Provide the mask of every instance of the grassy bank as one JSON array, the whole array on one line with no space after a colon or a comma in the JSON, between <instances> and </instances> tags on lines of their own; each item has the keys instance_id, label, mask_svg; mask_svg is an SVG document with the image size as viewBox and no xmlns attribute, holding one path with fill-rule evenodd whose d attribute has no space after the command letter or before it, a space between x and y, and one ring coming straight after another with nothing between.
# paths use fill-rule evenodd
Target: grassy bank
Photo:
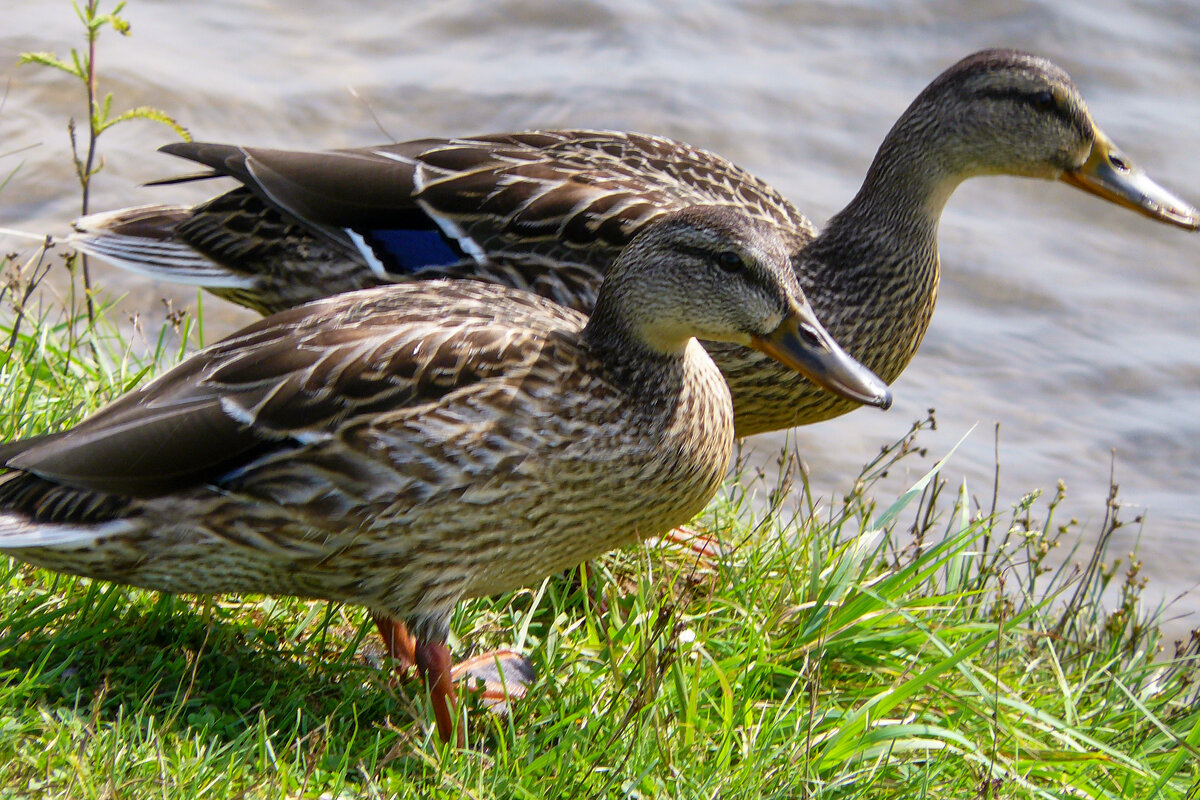
<instances>
[{"instance_id":1,"label":"grassy bank","mask_svg":"<svg viewBox=\"0 0 1200 800\"><path fill-rule=\"evenodd\" d=\"M431 716L419 685L389 686L371 625L360 609L285 598L235 597L187 600L52 574L0 559L0 798L34 797L819 797L823 798L1196 797L1200 740L1196 641L1179 653L1161 642L1141 600L1137 570L1115 569L1103 553L1052 569L1052 552L1079 534L1053 517L1058 498L1030 496L981 513L965 489L936 477L900 499L875 497L872 477L916 451L925 422L873 464L846 497L819 504L807 494L802 473L785 457L779 482L734 481L696 525L717 533L726 551L710 563L678 550L647 546L610 554L588 578L608 607L601 613L575 577L558 577L524 591L463 606L453 620L458 655L509 644L532 656L541 680L507 719L468 708L470 749L446 749L429 730ZM53 300L26 288L53 260L25 263L3 298L0 367L0 439L60 429L174 361L201 337L192 317L178 316L163 330L130 335L98 306L93 324L78 299ZM1120 525L1115 501L1105 525Z\"/></svg>"}]
</instances>

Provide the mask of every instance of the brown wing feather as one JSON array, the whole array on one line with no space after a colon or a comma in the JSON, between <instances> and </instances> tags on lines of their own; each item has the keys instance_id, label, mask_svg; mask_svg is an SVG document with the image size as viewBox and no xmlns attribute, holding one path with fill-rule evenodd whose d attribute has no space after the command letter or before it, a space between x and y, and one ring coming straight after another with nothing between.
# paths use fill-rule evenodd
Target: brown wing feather
<instances>
[{"instance_id":1,"label":"brown wing feather","mask_svg":"<svg viewBox=\"0 0 1200 800\"><path fill-rule=\"evenodd\" d=\"M666 211L690 205L733 205L753 216L773 223L803 239L813 236L812 224L773 188L718 155L672 140L648 135L606 131L566 130L497 134L458 139L432 139L320 153L287 151L200 143L178 143L165 146L163 151L201 163L244 183L276 207L325 232L339 235L342 227L397 227L406 216L424 209L463 224L470 236L488 253L519 252L522 238L543 239L570 231L572 244L582 244L584 230L596 232L596 245L620 248L648 221ZM606 264L616 252L600 255Z\"/></svg>"},{"instance_id":2,"label":"brown wing feather","mask_svg":"<svg viewBox=\"0 0 1200 800\"><path fill-rule=\"evenodd\" d=\"M412 199L413 169L411 164L380 156L366 149L312 153L200 143L175 143L162 147L162 151L207 165L222 174L237 179L276 207L311 225L338 229L351 226L385 226L396 224L396 211L417 209Z\"/></svg>"},{"instance_id":3,"label":"brown wing feather","mask_svg":"<svg viewBox=\"0 0 1200 800\"><path fill-rule=\"evenodd\" d=\"M121 398L66 432L7 445L0 452L4 465L73 487L132 496L155 496L214 479L257 458L267 450L296 446L331 435L339 426L359 416L434 402L457 390L530 364L550 330L579 330L584 318L541 298L501 287L477 283L426 282L363 291L324 300L266 318L201 352L153 382Z\"/></svg>"}]
</instances>

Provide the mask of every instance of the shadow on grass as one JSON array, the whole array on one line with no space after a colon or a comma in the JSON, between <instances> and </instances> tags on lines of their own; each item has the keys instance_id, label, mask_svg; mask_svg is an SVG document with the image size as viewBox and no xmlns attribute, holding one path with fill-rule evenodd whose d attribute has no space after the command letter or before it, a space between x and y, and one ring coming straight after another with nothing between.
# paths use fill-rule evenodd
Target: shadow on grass
<instances>
[{"instance_id":1,"label":"shadow on grass","mask_svg":"<svg viewBox=\"0 0 1200 800\"><path fill-rule=\"evenodd\" d=\"M355 739L335 735L339 729L384 729L394 717L400 727L408 727L415 710L420 684L404 685L389 691L386 673L355 656L361 630L344 626L336 633L321 621L292 638L285 629L311 606L299 600L264 617L253 603L237 607L198 605L177 597L87 581L48 578L46 587L36 586L10 600L0 614L0 692L8 696L8 707L23 707L28 712L89 716L92 726L118 723L122 718L153 719L156 730L223 743L236 742L254 728L293 739L326 727L331 741Z\"/></svg>"}]
</instances>

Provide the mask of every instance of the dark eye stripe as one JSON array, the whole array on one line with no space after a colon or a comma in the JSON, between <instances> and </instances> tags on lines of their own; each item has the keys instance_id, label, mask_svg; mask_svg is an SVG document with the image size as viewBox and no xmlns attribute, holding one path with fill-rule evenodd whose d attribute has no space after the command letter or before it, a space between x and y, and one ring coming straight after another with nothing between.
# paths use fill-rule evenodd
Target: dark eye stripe
<instances>
[{"instance_id":1,"label":"dark eye stripe","mask_svg":"<svg viewBox=\"0 0 1200 800\"><path fill-rule=\"evenodd\" d=\"M676 249L694 258L712 261L725 271L734 272L739 271L745 267L745 262L736 251L729 250L715 251L706 248L680 244L675 245Z\"/></svg>"},{"instance_id":2,"label":"dark eye stripe","mask_svg":"<svg viewBox=\"0 0 1200 800\"><path fill-rule=\"evenodd\" d=\"M1064 111L1059 105L1053 93L1048 90L1043 90L1032 93L1014 88L1015 89L987 89L977 92L978 97L1012 102L1025 103L1040 111L1053 111L1062 116Z\"/></svg>"}]
</instances>

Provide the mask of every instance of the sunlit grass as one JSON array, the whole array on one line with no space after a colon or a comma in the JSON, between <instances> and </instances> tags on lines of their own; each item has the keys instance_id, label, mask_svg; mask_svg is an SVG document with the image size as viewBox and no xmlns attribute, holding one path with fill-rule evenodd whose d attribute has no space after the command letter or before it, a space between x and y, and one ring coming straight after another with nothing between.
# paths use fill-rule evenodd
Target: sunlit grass
<instances>
[{"instance_id":1,"label":"sunlit grass","mask_svg":"<svg viewBox=\"0 0 1200 800\"><path fill-rule=\"evenodd\" d=\"M1060 498L1025 497L988 519L935 476L898 501L874 496L873 478L899 458L913 458L925 422L873 464L843 502L817 504L789 456L778 484L735 480L696 525L719 535L726 551L708 563L682 551L647 545L611 554L584 576L558 576L518 593L463 605L452 620L459 656L509 644L532 657L540 680L507 718L467 703L461 712L471 746L461 752L438 742L420 685L390 685L370 623L360 609L289 598L183 599L53 574L0 560L0 797L777 797L781 798L1184 797L1200 775L1196 642L1177 655L1160 651L1156 628L1142 607L1137 574L1124 576L1101 557L1081 573L1051 567L1049 552L1078 533L1052 522ZM6 308L0 337L15 344L0 360L0 435L4 440L62 428L178 359L197 331L189 317L153 336L129 337L101 309L95 325L32 293L19 318ZM1107 612L1099 603L1106 588L1119 599Z\"/></svg>"}]
</instances>

